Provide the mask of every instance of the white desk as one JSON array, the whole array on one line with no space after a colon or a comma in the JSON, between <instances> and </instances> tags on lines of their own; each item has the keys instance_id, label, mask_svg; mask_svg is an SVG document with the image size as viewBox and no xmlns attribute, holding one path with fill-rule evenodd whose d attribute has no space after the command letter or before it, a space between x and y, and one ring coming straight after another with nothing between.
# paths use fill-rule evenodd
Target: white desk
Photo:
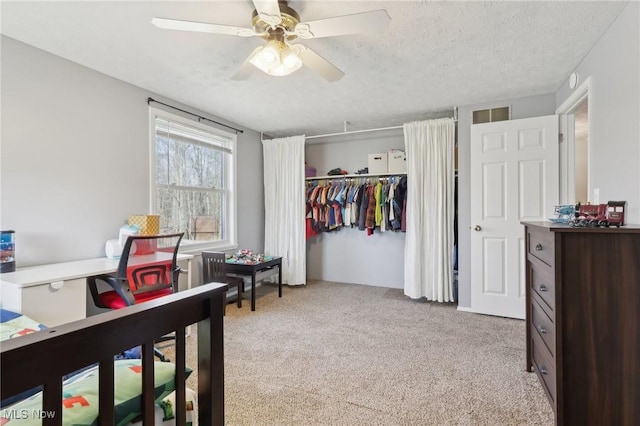
<instances>
[{"instance_id":1,"label":"white desk","mask_svg":"<svg viewBox=\"0 0 640 426\"><path fill-rule=\"evenodd\" d=\"M14 272L0 274L0 304L2 308L22 313L50 327L77 320L87 318L87 290L86 277L116 272L119 260L100 258L20 268ZM129 259L129 265L144 264L167 260L171 260L172 254L156 253L151 255L133 256ZM192 255L179 254L177 260L183 269L186 261L187 281L187 288L191 288L191 271Z\"/></svg>"}]
</instances>

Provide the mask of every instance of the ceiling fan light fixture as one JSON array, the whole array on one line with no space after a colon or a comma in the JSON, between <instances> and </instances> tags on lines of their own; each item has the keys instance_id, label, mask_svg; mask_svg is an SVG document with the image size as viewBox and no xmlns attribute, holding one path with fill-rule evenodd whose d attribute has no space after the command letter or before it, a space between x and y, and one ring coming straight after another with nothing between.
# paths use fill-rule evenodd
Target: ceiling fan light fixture
<instances>
[{"instance_id":1,"label":"ceiling fan light fixture","mask_svg":"<svg viewBox=\"0 0 640 426\"><path fill-rule=\"evenodd\" d=\"M283 41L279 40L270 40L251 58L250 62L259 69L268 74L274 76L286 76L298 70L302 65L302 61L291 47Z\"/></svg>"},{"instance_id":2,"label":"ceiling fan light fixture","mask_svg":"<svg viewBox=\"0 0 640 426\"><path fill-rule=\"evenodd\" d=\"M280 47L277 41L272 40L267 43L261 50L258 55L257 60L261 61L262 63L270 65L277 61L280 54Z\"/></svg>"},{"instance_id":3,"label":"ceiling fan light fixture","mask_svg":"<svg viewBox=\"0 0 640 426\"><path fill-rule=\"evenodd\" d=\"M285 68L292 70L291 72L298 70L302 66L302 62L299 56L294 51L291 47L287 46L287 49L283 51L281 56L282 58L282 63Z\"/></svg>"}]
</instances>

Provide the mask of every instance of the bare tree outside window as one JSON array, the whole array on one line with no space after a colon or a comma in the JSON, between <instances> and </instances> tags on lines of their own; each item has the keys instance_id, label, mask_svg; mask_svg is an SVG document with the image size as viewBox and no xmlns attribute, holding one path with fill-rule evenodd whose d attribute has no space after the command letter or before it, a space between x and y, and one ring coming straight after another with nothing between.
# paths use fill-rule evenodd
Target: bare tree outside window
<instances>
[{"instance_id":1,"label":"bare tree outside window","mask_svg":"<svg viewBox=\"0 0 640 426\"><path fill-rule=\"evenodd\" d=\"M155 147L155 201L156 213L160 215L160 224L161 232L185 232L185 240L220 241L228 239L227 231L229 206L230 170L232 151L231 141L214 133L207 132L198 127L190 127L184 123L178 123L156 116Z\"/></svg>"}]
</instances>

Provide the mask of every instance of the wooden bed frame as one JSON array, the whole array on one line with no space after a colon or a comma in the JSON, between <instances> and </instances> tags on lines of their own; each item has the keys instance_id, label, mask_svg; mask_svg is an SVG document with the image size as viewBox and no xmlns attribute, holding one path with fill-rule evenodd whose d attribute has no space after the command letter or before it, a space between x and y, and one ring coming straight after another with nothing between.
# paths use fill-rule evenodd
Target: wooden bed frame
<instances>
[{"instance_id":1,"label":"wooden bed frame","mask_svg":"<svg viewBox=\"0 0 640 426\"><path fill-rule=\"evenodd\" d=\"M0 399L4 399L39 386L43 386L43 410L47 412L62 413L62 376L95 363L99 363L99 407L114 407L114 355L142 344L143 388L142 400L144 425L154 425L154 366L153 341L171 332L176 332L176 360L171 360L176 366L176 425L186 425L185 392L186 384L185 361L186 327L197 322L198 360L198 421L203 426L224 424L223 300L227 284L211 283L155 300L98 315L3 342L0 349L0 363L2 370L0 381ZM114 411L100 409L98 421L101 425L114 425ZM62 414L42 420L44 425L62 425Z\"/></svg>"}]
</instances>

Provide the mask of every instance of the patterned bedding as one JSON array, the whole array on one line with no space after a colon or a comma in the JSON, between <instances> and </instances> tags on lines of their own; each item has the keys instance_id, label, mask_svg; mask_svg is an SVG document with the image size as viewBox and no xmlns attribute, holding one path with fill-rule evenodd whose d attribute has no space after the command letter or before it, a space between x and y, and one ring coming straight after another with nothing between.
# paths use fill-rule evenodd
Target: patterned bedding
<instances>
[{"instance_id":1,"label":"patterned bedding","mask_svg":"<svg viewBox=\"0 0 640 426\"><path fill-rule=\"evenodd\" d=\"M42 330L47 327L30 318L19 313L0 308L0 341L8 340L9 339Z\"/></svg>"},{"instance_id":2,"label":"patterned bedding","mask_svg":"<svg viewBox=\"0 0 640 426\"><path fill-rule=\"evenodd\" d=\"M139 346L115 357L115 381L116 389L115 402L116 425L135 424L141 413L141 367L139 357ZM94 425L97 418L98 397L97 388L98 372L97 365L93 365L65 377L64 384L65 393L74 397L65 399L63 411L63 424L84 425ZM41 425L41 419L28 413L37 413L42 404L42 389L38 387L0 402L0 425L15 426ZM175 424L172 408L175 402L174 364L155 362L155 374L156 424L169 425ZM24 335L46 329L46 326L25 315L0 308L0 341L16 338ZM187 388L187 425L192 425L197 397L194 391Z\"/></svg>"}]
</instances>

